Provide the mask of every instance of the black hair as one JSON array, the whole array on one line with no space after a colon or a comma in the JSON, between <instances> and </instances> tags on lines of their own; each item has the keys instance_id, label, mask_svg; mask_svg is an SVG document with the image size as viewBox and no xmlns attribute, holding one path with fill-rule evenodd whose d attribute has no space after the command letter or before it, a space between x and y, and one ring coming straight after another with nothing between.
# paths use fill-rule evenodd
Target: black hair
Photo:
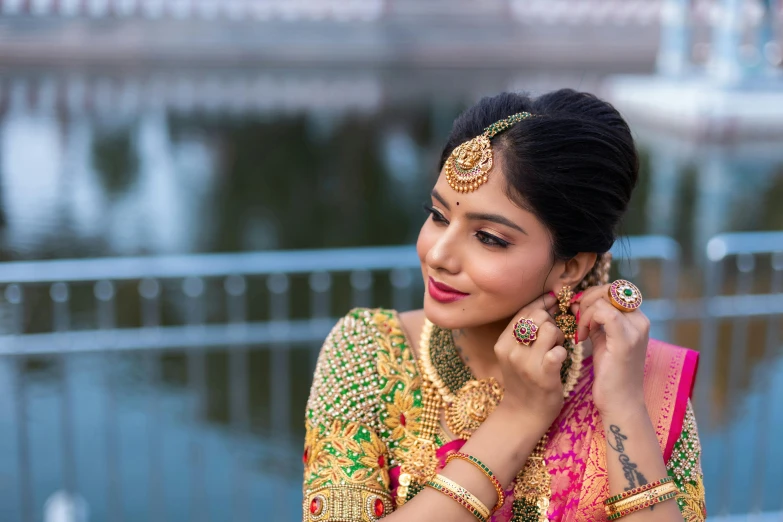
<instances>
[{"instance_id":1,"label":"black hair","mask_svg":"<svg viewBox=\"0 0 783 522\"><path fill-rule=\"evenodd\" d=\"M481 134L486 127L513 114L525 111L535 115L518 123L492 139L493 148L501 157L507 184L506 192L510 199L538 217L551 233L554 259L567 260L582 252L606 253L615 241L620 221L626 210L638 178L639 162L633 138L626 122L612 105L590 94L567 89L562 89L534 98L518 93L506 93L484 98L461 114L455 121L440 160L441 169L453 150L462 143Z\"/></svg>"}]
</instances>

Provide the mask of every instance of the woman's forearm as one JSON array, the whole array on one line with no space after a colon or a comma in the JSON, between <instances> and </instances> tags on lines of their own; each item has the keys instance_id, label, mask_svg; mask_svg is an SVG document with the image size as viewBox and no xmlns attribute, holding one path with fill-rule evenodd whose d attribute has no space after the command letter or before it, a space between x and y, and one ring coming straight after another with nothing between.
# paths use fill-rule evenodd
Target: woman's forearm
<instances>
[{"instance_id":1,"label":"woman's forearm","mask_svg":"<svg viewBox=\"0 0 783 522\"><path fill-rule=\"evenodd\" d=\"M610 413L601 413L607 441L607 467L609 478L610 495L615 495L666 477L667 472L658 441L648 413L645 407L642 405ZM672 499L623 517L630 522L679 521L683 520L676 501Z\"/></svg>"},{"instance_id":2,"label":"woman's forearm","mask_svg":"<svg viewBox=\"0 0 783 522\"><path fill-rule=\"evenodd\" d=\"M487 419L463 447L460 451L474 456L488 466L504 488L508 487L522 467L538 441L548 427L533 419L527 419L514 412L504 409L501 404ZM439 492L427 487L399 509L383 519L392 522L432 522L432 520L447 520L455 522L470 522L476 520L466 509ZM439 473L459 484L481 500L490 509L497 503L497 493L489 480L471 464L455 458Z\"/></svg>"}]
</instances>

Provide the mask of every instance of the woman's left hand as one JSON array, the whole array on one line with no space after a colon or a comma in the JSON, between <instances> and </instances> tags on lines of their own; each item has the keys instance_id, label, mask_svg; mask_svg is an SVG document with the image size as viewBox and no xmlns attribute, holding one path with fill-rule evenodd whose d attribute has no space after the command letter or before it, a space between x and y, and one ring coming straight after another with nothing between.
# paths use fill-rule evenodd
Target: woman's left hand
<instances>
[{"instance_id":1,"label":"woman's left hand","mask_svg":"<svg viewBox=\"0 0 783 522\"><path fill-rule=\"evenodd\" d=\"M572 311L577 317L577 339L582 340L589 338L593 348L593 363L594 369L593 400L601 414L626 412L632 408L644 407L643 377L646 352L649 338L650 320L639 310L624 314L610 303L608 294L609 284L590 288L582 294L577 296L572 305Z\"/></svg>"}]
</instances>

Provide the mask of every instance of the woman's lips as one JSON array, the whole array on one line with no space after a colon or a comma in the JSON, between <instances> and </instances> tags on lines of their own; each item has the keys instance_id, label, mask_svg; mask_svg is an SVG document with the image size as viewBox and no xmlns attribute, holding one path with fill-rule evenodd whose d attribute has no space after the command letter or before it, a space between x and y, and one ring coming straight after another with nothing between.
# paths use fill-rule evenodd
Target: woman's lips
<instances>
[{"instance_id":1,"label":"woman's lips","mask_svg":"<svg viewBox=\"0 0 783 522\"><path fill-rule=\"evenodd\" d=\"M448 303L456 301L468 296L470 294L461 293L446 285L436 282L430 276L428 284L428 292L431 297L437 301L443 303Z\"/></svg>"}]
</instances>

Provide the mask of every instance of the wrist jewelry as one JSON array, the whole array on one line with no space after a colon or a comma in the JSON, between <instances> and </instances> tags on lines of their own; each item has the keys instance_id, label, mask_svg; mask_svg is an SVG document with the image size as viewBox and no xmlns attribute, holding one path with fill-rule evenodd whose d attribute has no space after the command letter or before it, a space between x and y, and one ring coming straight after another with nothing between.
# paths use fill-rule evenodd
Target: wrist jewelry
<instances>
[{"instance_id":1,"label":"wrist jewelry","mask_svg":"<svg viewBox=\"0 0 783 522\"><path fill-rule=\"evenodd\" d=\"M634 489L615 496L610 498L605 501L605 511L610 520L615 520L623 517L627 515L673 498L677 495L678 489L670 477Z\"/></svg>"},{"instance_id":2,"label":"wrist jewelry","mask_svg":"<svg viewBox=\"0 0 783 522\"><path fill-rule=\"evenodd\" d=\"M455 482L443 476L438 474L427 482L426 486L430 487L438 491L454 500L466 509L478 520L482 522L486 522L490 515L490 511L477 497Z\"/></svg>"},{"instance_id":3,"label":"wrist jewelry","mask_svg":"<svg viewBox=\"0 0 783 522\"><path fill-rule=\"evenodd\" d=\"M492 511L499 509L503 506L505 499L505 494L500 483L491 470L482 462L474 456L459 452L448 455L446 462L446 466L452 459L459 459L468 462L481 471L492 483L498 496L498 500Z\"/></svg>"},{"instance_id":4,"label":"wrist jewelry","mask_svg":"<svg viewBox=\"0 0 783 522\"><path fill-rule=\"evenodd\" d=\"M669 482L673 481L672 477L667 476L659 480L636 488L616 495L606 499L604 505L612 504L636 494L643 492Z\"/></svg>"},{"instance_id":5,"label":"wrist jewelry","mask_svg":"<svg viewBox=\"0 0 783 522\"><path fill-rule=\"evenodd\" d=\"M677 494L676 490L661 495L646 501L637 503L629 507L625 508L610 515L608 513L608 520L616 520L628 515L655 505L656 504L675 498Z\"/></svg>"}]
</instances>

